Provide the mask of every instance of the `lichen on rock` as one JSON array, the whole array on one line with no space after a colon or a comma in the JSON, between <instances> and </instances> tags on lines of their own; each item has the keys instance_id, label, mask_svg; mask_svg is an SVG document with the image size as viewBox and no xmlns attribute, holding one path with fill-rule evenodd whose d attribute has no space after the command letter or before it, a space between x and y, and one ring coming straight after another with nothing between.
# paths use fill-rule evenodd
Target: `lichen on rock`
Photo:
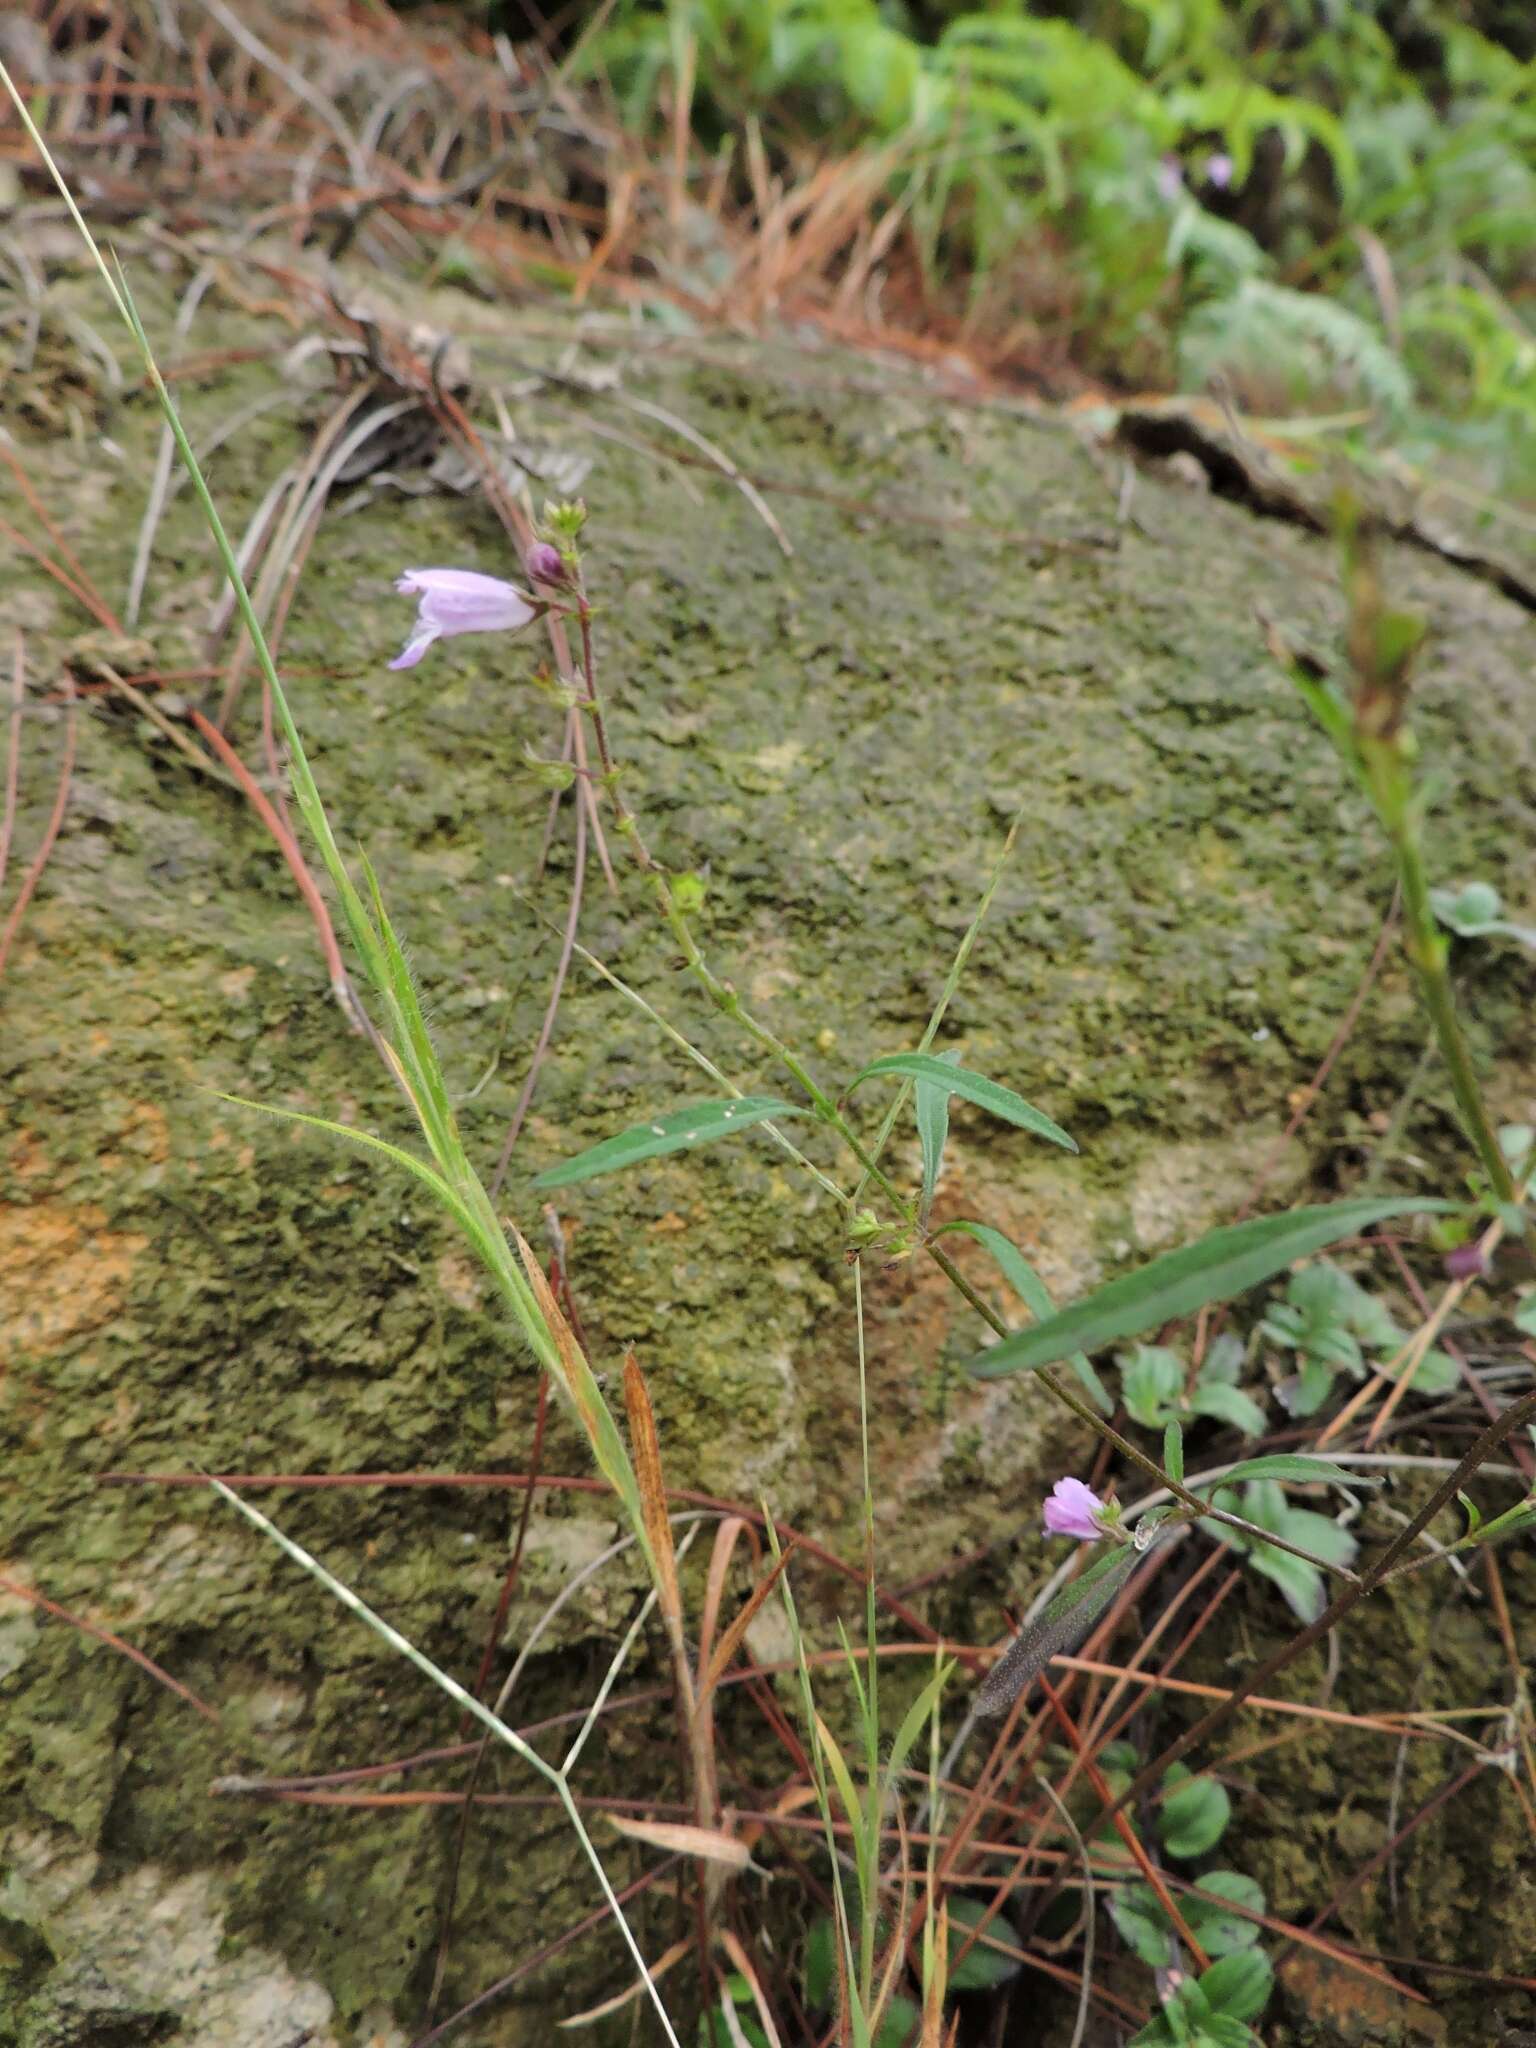
<instances>
[{"instance_id":1,"label":"lichen on rock","mask_svg":"<svg viewBox=\"0 0 1536 2048\"><path fill-rule=\"evenodd\" d=\"M834 1084L918 1038L1012 813L1023 806L1018 844L944 1038L1049 1111L1083 1147L1069 1164L958 1103L939 1215L980 1214L1010 1230L1063 1294L1165 1239L1227 1217L1329 1042L1374 944L1391 885L1383 850L1253 630L1256 601L1321 641L1339 624L1327 547L1308 533L1146 480L1131 524L1071 432L830 349L625 349L622 328L571 340L621 355L623 384L690 421L763 482L795 551L787 560L733 482L628 417L618 440L601 391L518 401L542 433L589 455L590 555L606 692L629 797L666 862L704 877L707 952ZM0 1797L14 1838L70 1883L14 1878L0 1905L21 1962L0 1984L0 2038L228 2042L383 2040L418 2016L436 1939L454 1812L254 1804L207 1791L221 1775L332 1770L457 1741L457 1716L209 1499L94 1483L104 1470L327 1473L522 1470L533 1438L536 1377L422 1193L348 1150L218 1100L220 1090L354 1121L409 1144L400 1100L339 1013L287 870L250 812L107 694L83 714L76 801L6 975L0 1267L16 1274L0 1424L13 1487L0 1498L0 1550L45 1594L132 1641L220 1711L215 1729L104 1646L51 1619L2 1639ZM421 983L475 1156L493 1160L538 1031L557 947L522 892L558 921L571 870L565 834L535 881L547 796L519 767L559 732L526 643L459 639L406 674L387 670L405 622L389 585L414 560L510 570L497 524L473 498L378 495L320 528L286 628L284 670L340 837L367 847ZM759 1135L583 1187L562 1205L573 1281L600 1365L632 1343L645 1362L673 1484L756 1499L830 1543L852 1543L858 1485L852 1289L836 1219ZM951 1369L981 1334L937 1276L910 1264L867 1274L874 1441L891 1578L915 1578L960 1550L1008 1543L1063 1427L1026 1382L974 1388ZM1398 554L1391 575L1438 627L1422 683L1422 731L1458 785L1434 823L1441 872L1489 877L1518 906L1536 836L1527 618L1512 602L1422 555ZM473 1676L493 1613L519 1499L508 1492L371 1488L265 1494L277 1518L452 1672ZM535 1237L534 1173L559 1155L710 1088L667 1042L578 963L504 1202ZM512 1807L480 1815L463 1870L447 1998L468 1997L594 1903L559 1817ZM1275 1189L1347 1180L1418 1055L1422 1031L1394 962ZM102 589L124 588L158 426L136 392L112 407L116 470L57 439L26 448ZM744 1085L777 1079L689 991L638 890L588 881L582 939ZM215 570L184 495L161 528L144 628L165 668L195 667ZM626 1580L571 1614L530 1668L516 1713L529 1721L587 1698L629 1612ZM1483 955L1469 993L1505 1108L1530 1111L1532 1030L1518 961ZM481 380L558 359L549 319L442 295L418 310L466 339ZM276 373L233 359L264 328L209 294L199 342L232 358L179 390L198 438ZM270 411L212 464L225 519L238 531L313 421ZM613 1531L599 1503L542 1500L531 1573L507 1629L515 1645L565 1568ZM609 1967L578 1947L497 2012L486 2040L531 2043ZM63 593L22 568L0 606L23 625L40 695L81 627ZM671 1782L665 1723L618 1723L598 1783ZM59 724L29 722L18 846L34 840L51 795ZM1455 1156L1434 1083L1415 1143ZM556 1425L544 1468L583 1473L580 1444ZM159 1932L132 1960L122 1930L136 1915ZM996 1578L972 1612L1000 1633Z\"/></svg>"}]
</instances>

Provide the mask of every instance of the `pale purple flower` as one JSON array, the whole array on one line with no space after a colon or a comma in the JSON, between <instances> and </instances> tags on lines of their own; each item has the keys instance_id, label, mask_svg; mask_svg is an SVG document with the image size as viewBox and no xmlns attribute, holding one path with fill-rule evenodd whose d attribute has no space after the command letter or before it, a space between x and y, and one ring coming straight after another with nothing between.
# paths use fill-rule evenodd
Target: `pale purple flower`
<instances>
[{"instance_id":1,"label":"pale purple flower","mask_svg":"<svg viewBox=\"0 0 1536 2048\"><path fill-rule=\"evenodd\" d=\"M1183 188L1184 176L1182 165L1178 157L1171 153L1165 153L1160 159L1155 178L1156 188L1165 202L1171 203L1177 199Z\"/></svg>"},{"instance_id":2,"label":"pale purple flower","mask_svg":"<svg viewBox=\"0 0 1536 2048\"><path fill-rule=\"evenodd\" d=\"M417 620L404 649L388 666L395 671L414 666L437 639L468 632L521 630L538 615L534 605L525 593L506 581L471 570L431 568L407 570L394 586L399 594L418 597Z\"/></svg>"},{"instance_id":3,"label":"pale purple flower","mask_svg":"<svg viewBox=\"0 0 1536 2048\"><path fill-rule=\"evenodd\" d=\"M1204 174L1208 183L1220 190L1225 190L1230 186L1235 168L1233 158L1223 150L1209 155L1204 167Z\"/></svg>"},{"instance_id":4,"label":"pale purple flower","mask_svg":"<svg viewBox=\"0 0 1536 2048\"><path fill-rule=\"evenodd\" d=\"M1096 1541L1105 1533L1098 1518L1104 1513L1104 1505L1087 1485L1075 1478L1067 1477L1058 1481L1044 1504L1043 1517L1047 1531L1054 1534L1070 1536L1080 1541Z\"/></svg>"},{"instance_id":5,"label":"pale purple flower","mask_svg":"<svg viewBox=\"0 0 1536 2048\"><path fill-rule=\"evenodd\" d=\"M1444 1268L1450 1278L1457 1281L1477 1279L1485 1276L1489 1270L1489 1262L1481 1245L1475 1242L1469 1242L1453 1248L1444 1255Z\"/></svg>"}]
</instances>

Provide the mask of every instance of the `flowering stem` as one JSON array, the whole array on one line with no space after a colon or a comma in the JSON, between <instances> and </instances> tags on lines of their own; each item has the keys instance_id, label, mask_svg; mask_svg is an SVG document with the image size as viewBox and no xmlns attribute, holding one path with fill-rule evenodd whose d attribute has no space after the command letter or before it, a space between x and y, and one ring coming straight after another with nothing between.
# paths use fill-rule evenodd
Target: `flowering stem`
<instances>
[{"instance_id":1,"label":"flowering stem","mask_svg":"<svg viewBox=\"0 0 1536 2048\"><path fill-rule=\"evenodd\" d=\"M578 558L567 557L581 638L583 707L591 718L604 780L618 823L639 867L649 876L661 916L681 948L685 965L718 1010L733 1020L786 1070L806 1094L817 1116L847 1145L863 1172L859 1192L872 1181L893 1205L907 1228L917 1224L917 1205L894 1185L878 1161L900 1103L888 1114L873 1149L867 1147L791 1048L744 1007L738 994L710 970L668 874L651 856L634 815L623 802L606 728L597 678L591 611ZM1300 1547L1202 1501L1110 1425L1096 1410L1046 1369L1038 1376L1054 1398L1178 1499L1185 1508L1353 1579L1345 1568L1329 1566ZM1016 817L922 1043L930 1044L999 880L1019 823ZM1009 1335L1008 1326L931 1239L924 1246L948 1280L998 1335ZM571 664L563 623L552 612L549 623L563 671L569 676Z\"/></svg>"},{"instance_id":2,"label":"flowering stem","mask_svg":"<svg viewBox=\"0 0 1536 2048\"><path fill-rule=\"evenodd\" d=\"M1438 927L1429 898L1428 881L1411 806L1395 789L1394 763L1374 763L1370 746L1364 748L1363 779L1392 846L1402 883L1405 943L1465 1127L1500 1202L1513 1205L1521 1198L1491 1123L1457 1011L1447 966L1448 944Z\"/></svg>"},{"instance_id":3,"label":"flowering stem","mask_svg":"<svg viewBox=\"0 0 1536 2048\"><path fill-rule=\"evenodd\" d=\"M1342 1590L1320 1616L1248 1673L1227 1696L1182 1734L1138 1774L1113 1803L1094 1818L1090 1832L1096 1834L1110 1814L1153 1793L1169 1766L1206 1740L1253 1694L1260 1691L1298 1656L1329 1633L1349 1611L1391 1575L1391 1569L1435 1517L1509 1436L1536 1416L1536 1395L1528 1395L1512 1404L1484 1430L1454 1470L1390 1542L1378 1560Z\"/></svg>"},{"instance_id":4,"label":"flowering stem","mask_svg":"<svg viewBox=\"0 0 1536 2048\"><path fill-rule=\"evenodd\" d=\"M1082 1397L1047 1368L1040 1369L1034 1376L1066 1407L1131 1462L1158 1481L1158 1485L1201 1518L1221 1523L1354 1583L1356 1575L1271 1532L1216 1507L1174 1480L1154 1459L1122 1435ZM924 1247L954 1287L1000 1337L1010 1335L1009 1326L939 1247L930 1240Z\"/></svg>"},{"instance_id":5,"label":"flowering stem","mask_svg":"<svg viewBox=\"0 0 1536 2048\"><path fill-rule=\"evenodd\" d=\"M687 968L718 1010L736 1022L789 1073L809 1099L817 1116L845 1142L862 1170L861 1190L872 1181L891 1202L906 1227L917 1224L917 1205L891 1182L878 1157L894 1121L894 1110L887 1116L873 1150L867 1147L791 1048L744 1007L738 994L709 968L667 873L652 859L633 815L622 802L602 712L588 602L578 560L571 569L582 646L584 707L591 717L605 782L623 833L638 864L649 877L661 915L679 945ZM1352 1580L1355 1575L1198 1498L1119 1432L1050 1370L1038 1376L1054 1398L1197 1515L1219 1522ZM1018 824L1015 818L977 916L969 930L923 1042L930 1044L1000 876ZM924 1246L947 1279L999 1336L1010 1335L1007 1324L933 1241ZM563 629L551 615L551 630L564 640Z\"/></svg>"}]
</instances>

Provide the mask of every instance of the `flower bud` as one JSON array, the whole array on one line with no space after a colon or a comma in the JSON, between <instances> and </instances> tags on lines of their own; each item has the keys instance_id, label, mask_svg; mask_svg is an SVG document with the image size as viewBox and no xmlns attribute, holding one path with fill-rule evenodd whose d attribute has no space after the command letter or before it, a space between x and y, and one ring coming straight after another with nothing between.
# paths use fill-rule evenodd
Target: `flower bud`
<instances>
[{"instance_id":1,"label":"flower bud","mask_svg":"<svg viewBox=\"0 0 1536 2048\"><path fill-rule=\"evenodd\" d=\"M563 584L568 578L567 566L558 548L546 541L537 541L529 547L525 560L525 566L530 577L535 581L550 585Z\"/></svg>"},{"instance_id":2,"label":"flower bud","mask_svg":"<svg viewBox=\"0 0 1536 2048\"><path fill-rule=\"evenodd\" d=\"M1472 1241L1452 1248L1444 1255L1444 1267L1448 1276L1454 1281L1468 1281L1485 1276L1489 1269L1488 1259L1480 1244Z\"/></svg>"}]
</instances>

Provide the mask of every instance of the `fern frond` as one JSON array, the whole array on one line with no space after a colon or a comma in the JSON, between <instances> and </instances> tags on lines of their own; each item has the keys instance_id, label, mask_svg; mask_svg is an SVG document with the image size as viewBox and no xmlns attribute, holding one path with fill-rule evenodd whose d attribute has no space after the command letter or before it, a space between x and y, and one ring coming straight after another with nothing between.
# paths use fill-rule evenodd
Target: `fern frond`
<instances>
[{"instance_id":1,"label":"fern frond","mask_svg":"<svg viewBox=\"0 0 1536 2048\"><path fill-rule=\"evenodd\" d=\"M1401 359L1371 323L1338 302L1249 277L1230 296L1205 302L1189 315L1179 337L1179 360L1187 383L1199 386L1219 373L1285 386L1298 397L1313 399L1340 390L1357 393L1391 418L1407 411L1412 401L1412 381Z\"/></svg>"}]
</instances>

